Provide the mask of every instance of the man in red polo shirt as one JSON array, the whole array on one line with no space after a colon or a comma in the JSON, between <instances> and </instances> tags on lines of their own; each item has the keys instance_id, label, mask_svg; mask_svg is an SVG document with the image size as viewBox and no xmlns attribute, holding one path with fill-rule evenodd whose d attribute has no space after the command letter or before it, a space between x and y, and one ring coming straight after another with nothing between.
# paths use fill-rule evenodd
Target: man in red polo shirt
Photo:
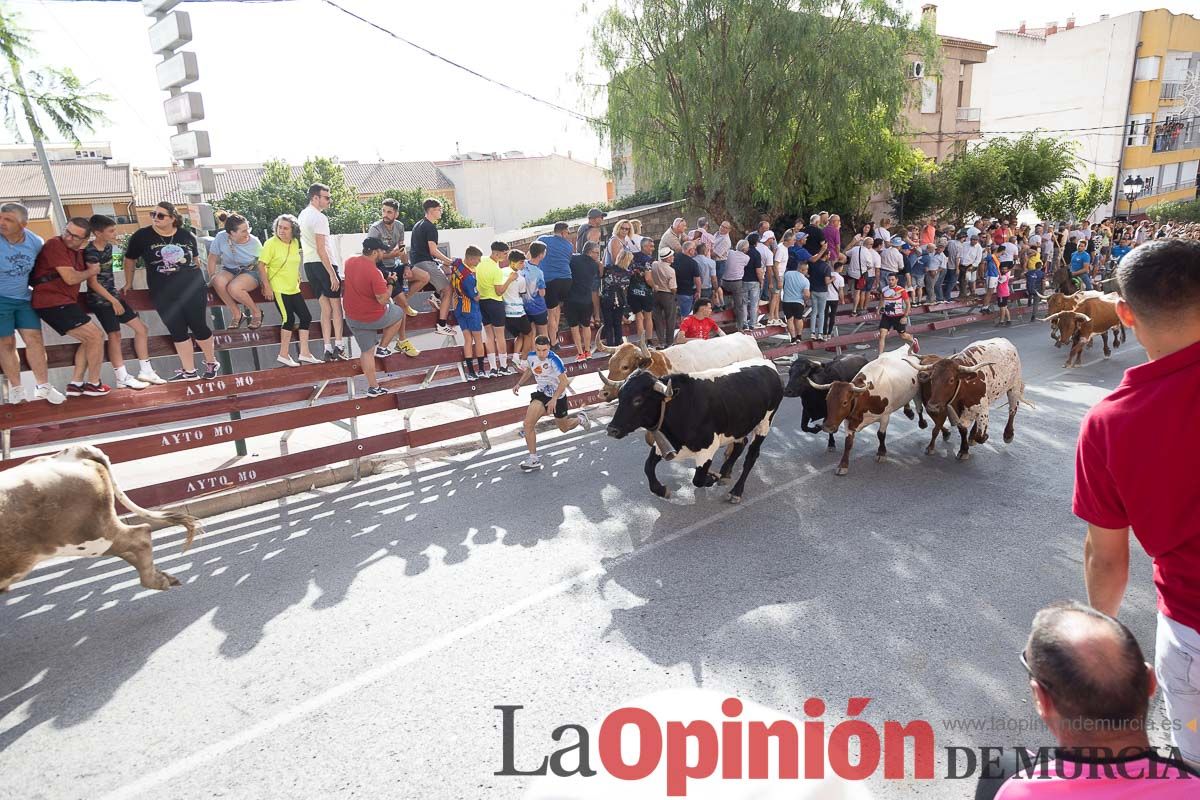
<instances>
[{"instance_id":1,"label":"man in red polo shirt","mask_svg":"<svg viewBox=\"0 0 1200 800\"><path fill-rule=\"evenodd\" d=\"M31 305L42 321L61 335L68 336L82 343L76 351L73 376L66 389L67 397L106 395L112 390L100 380L104 358L103 345L106 338L100 328L92 324L90 318L79 302L80 286L99 272L99 264L84 265L83 251L89 242L90 221L77 216L69 221L63 234L48 240L37 257L29 279L32 290Z\"/></svg>"},{"instance_id":2,"label":"man in red polo shirt","mask_svg":"<svg viewBox=\"0 0 1200 800\"><path fill-rule=\"evenodd\" d=\"M1164 239L1142 245L1124 257L1116 272L1121 297L1116 310L1124 325L1132 327L1151 361L1129 369L1117 389L1094 406L1083 421L1077 448L1073 513L1089 524L1084 551L1086 585L1091 606L1115 617L1128 582L1130 529L1153 560L1158 603L1158 628L1155 657L1157 677L1164 690L1167 715L1176 723L1172 738L1186 760L1200 765L1200 516L1200 491L1196 487L1200 466L1200 431L1195 408L1200 395L1200 240Z\"/></svg>"},{"instance_id":3,"label":"man in red polo shirt","mask_svg":"<svg viewBox=\"0 0 1200 800\"><path fill-rule=\"evenodd\" d=\"M361 366L368 383L367 395L372 397L389 393L386 388L378 385L375 358L386 358L393 353L380 345L398 336L403 340L407 314L404 310L393 302L388 285L378 266L383 256L392 249L377 237L367 237L362 243L362 255L349 258L345 263L345 277L343 281L342 303L346 322L361 351Z\"/></svg>"},{"instance_id":4,"label":"man in red polo shirt","mask_svg":"<svg viewBox=\"0 0 1200 800\"><path fill-rule=\"evenodd\" d=\"M712 318L712 301L704 297L695 301L693 312L682 320L674 342L679 344L698 339L708 339L715 335L724 336L724 332Z\"/></svg>"}]
</instances>

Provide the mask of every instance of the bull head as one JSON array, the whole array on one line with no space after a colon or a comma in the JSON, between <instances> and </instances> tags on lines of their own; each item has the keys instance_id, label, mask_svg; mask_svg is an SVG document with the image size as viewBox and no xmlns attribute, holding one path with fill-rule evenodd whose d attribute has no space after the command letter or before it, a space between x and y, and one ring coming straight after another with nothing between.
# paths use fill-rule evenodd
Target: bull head
<instances>
[{"instance_id":1,"label":"bull head","mask_svg":"<svg viewBox=\"0 0 1200 800\"><path fill-rule=\"evenodd\" d=\"M608 388L615 391L619 391L624 382L613 381L608 378L602 370L598 370L598 374L601 379L603 384Z\"/></svg>"},{"instance_id":2,"label":"bull head","mask_svg":"<svg viewBox=\"0 0 1200 800\"><path fill-rule=\"evenodd\" d=\"M972 366L956 365L958 373L965 375L974 375L984 368L995 365L998 362L985 362Z\"/></svg>"}]
</instances>

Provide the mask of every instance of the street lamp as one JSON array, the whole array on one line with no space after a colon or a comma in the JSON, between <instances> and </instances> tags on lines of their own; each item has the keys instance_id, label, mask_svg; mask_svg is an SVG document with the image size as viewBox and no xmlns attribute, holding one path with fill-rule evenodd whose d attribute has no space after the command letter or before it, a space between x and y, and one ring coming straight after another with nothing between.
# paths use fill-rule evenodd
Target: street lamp
<instances>
[{"instance_id":1,"label":"street lamp","mask_svg":"<svg viewBox=\"0 0 1200 800\"><path fill-rule=\"evenodd\" d=\"M1129 204L1129 209L1128 216L1132 221L1132 209L1134 201L1141 195L1145 184L1143 178L1140 176L1127 176L1122 185L1122 191L1126 198Z\"/></svg>"}]
</instances>

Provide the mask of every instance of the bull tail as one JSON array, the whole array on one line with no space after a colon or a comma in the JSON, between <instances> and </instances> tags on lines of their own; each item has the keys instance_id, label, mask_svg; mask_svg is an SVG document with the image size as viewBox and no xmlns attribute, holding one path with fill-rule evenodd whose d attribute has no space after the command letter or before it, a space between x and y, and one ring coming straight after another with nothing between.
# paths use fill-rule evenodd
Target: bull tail
<instances>
[{"instance_id":1,"label":"bull tail","mask_svg":"<svg viewBox=\"0 0 1200 800\"><path fill-rule=\"evenodd\" d=\"M203 531L198 519L185 513L176 511L156 512L139 506L120 489L111 471L111 462L105 453L96 447L88 446L78 446L75 450L75 454L82 459L90 460L99 464L103 467L116 499L135 515L146 520L172 525L181 525L187 530L187 537L181 552L186 552L192 544L196 533Z\"/></svg>"}]
</instances>

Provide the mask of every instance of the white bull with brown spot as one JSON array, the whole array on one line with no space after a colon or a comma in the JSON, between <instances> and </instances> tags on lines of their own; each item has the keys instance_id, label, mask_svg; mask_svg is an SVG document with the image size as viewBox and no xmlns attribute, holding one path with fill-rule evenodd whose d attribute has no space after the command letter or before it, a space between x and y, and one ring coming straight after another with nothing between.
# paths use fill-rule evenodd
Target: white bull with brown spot
<instances>
[{"instance_id":1,"label":"white bull with brown spot","mask_svg":"<svg viewBox=\"0 0 1200 800\"><path fill-rule=\"evenodd\" d=\"M762 358L756 339L741 333L734 333L727 336L675 345L659 351L652 351L642 342L635 344L626 342L614 348L600 343L596 350L610 354L606 376L604 370L599 373L604 385L599 394L604 401L616 400L622 382L640 368L660 378L673 373L690 374L723 367L743 361Z\"/></svg>"}]
</instances>

